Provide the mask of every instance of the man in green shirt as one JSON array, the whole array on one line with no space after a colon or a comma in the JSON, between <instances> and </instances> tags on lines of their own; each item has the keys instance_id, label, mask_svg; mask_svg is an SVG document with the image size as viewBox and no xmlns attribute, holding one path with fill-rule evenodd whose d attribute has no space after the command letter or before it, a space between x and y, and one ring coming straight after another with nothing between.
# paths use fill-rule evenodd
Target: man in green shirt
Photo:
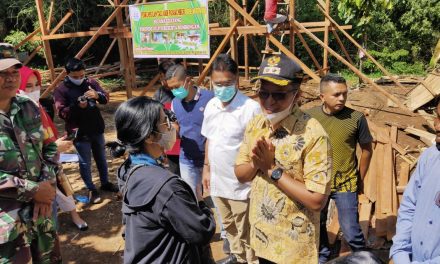
<instances>
[{"instance_id":1,"label":"man in green shirt","mask_svg":"<svg viewBox=\"0 0 440 264\"><path fill-rule=\"evenodd\" d=\"M320 85L320 97L323 103L322 105L311 109L308 112L311 116L318 120L324 128L329 136L332 149L332 154L333 162L331 184L331 193L330 198L335 200L337 209L340 216L339 221L344 236L353 251L363 250L365 247L365 241L359 224L358 209L358 198L357 193L362 188L359 184L365 176L371 159L372 151L372 139L365 116L361 113L345 106L348 91L345 79L337 75L331 74L322 77ZM321 221L320 250L319 263L325 263L328 259L330 255L328 244L326 225L327 211L327 207L321 212ZM362 151L358 167L358 161L356 157L356 146L358 143Z\"/></svg>"}]
</instances>

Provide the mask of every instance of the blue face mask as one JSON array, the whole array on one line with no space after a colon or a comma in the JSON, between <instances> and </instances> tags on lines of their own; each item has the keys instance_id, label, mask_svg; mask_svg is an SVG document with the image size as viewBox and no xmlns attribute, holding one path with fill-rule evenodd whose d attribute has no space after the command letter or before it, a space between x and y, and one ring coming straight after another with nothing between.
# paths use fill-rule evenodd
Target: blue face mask
<instances>
[{"instance_id":1,"label":"blue face mask","mask_svg":"<svg viewBox=\"0 0 440 264\"><path fill-rule=\"evenodd\" d=\"M184 84L184 85L176 89L172 89L172 93L175 97L179 99L183 99L187 97L189 93L187 89L185 89L185 85L186 81Z\"/></svg>"},{"instance_id":2,"label":"blue face mask","mask_svg":"<svg viewBox=\"0 0 440 264\"><path fill-rule=\"evenodd\" d=\"M215 95L219 100L223 102L230 102L236 93L236 88L234 83L233 85L225 86L219 86L213 85Z\"/></svg>"}]
</instances>

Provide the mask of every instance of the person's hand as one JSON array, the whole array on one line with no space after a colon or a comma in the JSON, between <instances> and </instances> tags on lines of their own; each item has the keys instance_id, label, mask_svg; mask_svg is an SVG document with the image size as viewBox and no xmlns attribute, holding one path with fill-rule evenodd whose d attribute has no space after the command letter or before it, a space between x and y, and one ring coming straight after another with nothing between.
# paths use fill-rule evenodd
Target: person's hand
<instances>
[{"instance_id":1,"label":"person's hand","mask_svg":"<svg viewBox=\"0 0 440 264\"><path fill-rule=\"evenodd\" d=\"M51 205L55 197L56 192L55 188L52 184L52 183L48 181L44 181L39 183L38 189L35 194L34 193L33 199L35 203L40 203L47 204Z\"/></svg>"},{"instance_id":2,"label":"person's hand","mask_svg":"<svg viewBox=\"0 0 440 264\"><path fill-rule=\"evenodd\" d=\"M84 109L87 108L88 104L88 102L86 101L80 101L78 104L80 108Z\"/></svg>"},{"instance_id":3,"label":"person's hand","mask_svg":"<svg viewBox=\"0 0 440 264\"><path fill-rule=\"evenodd\" d=\"M71 150L72 150L73 146L73 141L69 140L66 140L66 136L59 138L55 141L55 142L57 146L58 151L61 152L67 152Z\"/></svg>"},{"instance_id":4,"label":"person's hand","mask_svg":"<svg viewBox=\"0 0 440 264\"><path fill-rule=\"evenodd\" d=\"M84 96L90 99L95 99L95 100L99 99L99 97L98 93L94 90L89 88L89 90L88 91L84 93Z\"/></svg>"},{"instance_id":5,"label":"person's hand","mask_svg":"<svg viewBox=\"0 0 440 264\"><path fill-rule=\"evenodd\" d=\"M262 137L262 138L257 141L253 149L252 148L252 153L251 157L253 166L256 167L265 173L269 170L274 166L275 154L275 148L271 142Z\"/></svg>"},{"instance_id":6,"label":"person's hand","mask_svg":"<svg viewBox=\"0 0 440 264\"><path fill-rule=\"evenodd\" d=\"M41 203L35 202L34 205L33 216L33 220L35 221L40 217L47 218L51 218L52 216L52 204Z\"/></svg>"},{"instance_id":7,"label":"person's hand","mask_svg":"<svg viewBox=\"0 0 440 264\"><path fill-rule=\"evenodd\" d=\"M202 179L203 190L206 191L210 191L210 170L209 165L205 165L203 168Z\"/></svg>"}]
</instances>

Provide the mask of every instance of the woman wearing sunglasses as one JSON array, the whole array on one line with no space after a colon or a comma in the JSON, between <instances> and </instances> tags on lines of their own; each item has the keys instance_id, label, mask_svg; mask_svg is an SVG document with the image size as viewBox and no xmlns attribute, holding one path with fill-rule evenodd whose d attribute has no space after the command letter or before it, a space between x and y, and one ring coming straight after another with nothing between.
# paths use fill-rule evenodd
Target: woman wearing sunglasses
<instances>
[{"instance_id":1,"label":"woman wearing sunglasses","mask_svg":"<svg viewBox=\"0 0 440 264\"><path fill-rule=\"evenodd\" d=\"M173 146L176 136L176 131L171 124L160 103L147 97L141 96L129 100L120 105L115 114L115 122L118 142L111 145L113 156L121 156L128 150L128 157L118 170L118 176L120 189L123 195L123 203L122 210L125 227L125 240L124 263L202 263L201 256L203 248L207 246L215 231L215 223L212 213L200 196L196 198L190 187L181 179L164 168L163 163L164 152Z\"/></svg>"}]
</instances>

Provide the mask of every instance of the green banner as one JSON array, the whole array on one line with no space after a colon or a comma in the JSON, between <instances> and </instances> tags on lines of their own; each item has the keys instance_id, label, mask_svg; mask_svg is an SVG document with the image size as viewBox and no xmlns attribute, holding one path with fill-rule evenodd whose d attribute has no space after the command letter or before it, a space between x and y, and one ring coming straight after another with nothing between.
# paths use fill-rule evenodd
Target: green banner
<instances>
[{"instance_id":1,"label":"green banner","mask_svg":"<svg viewBox=\"0 0 440 264\"><path fill-rule=\"evenodd\" d=\"M178 1L156 2L138 5L132 5L129 7L131 23L131 29L133 37L133 52L135 58L210 58L208 6L207 0L194 0L192 1Z\"/></svg>"}]
</instances>

